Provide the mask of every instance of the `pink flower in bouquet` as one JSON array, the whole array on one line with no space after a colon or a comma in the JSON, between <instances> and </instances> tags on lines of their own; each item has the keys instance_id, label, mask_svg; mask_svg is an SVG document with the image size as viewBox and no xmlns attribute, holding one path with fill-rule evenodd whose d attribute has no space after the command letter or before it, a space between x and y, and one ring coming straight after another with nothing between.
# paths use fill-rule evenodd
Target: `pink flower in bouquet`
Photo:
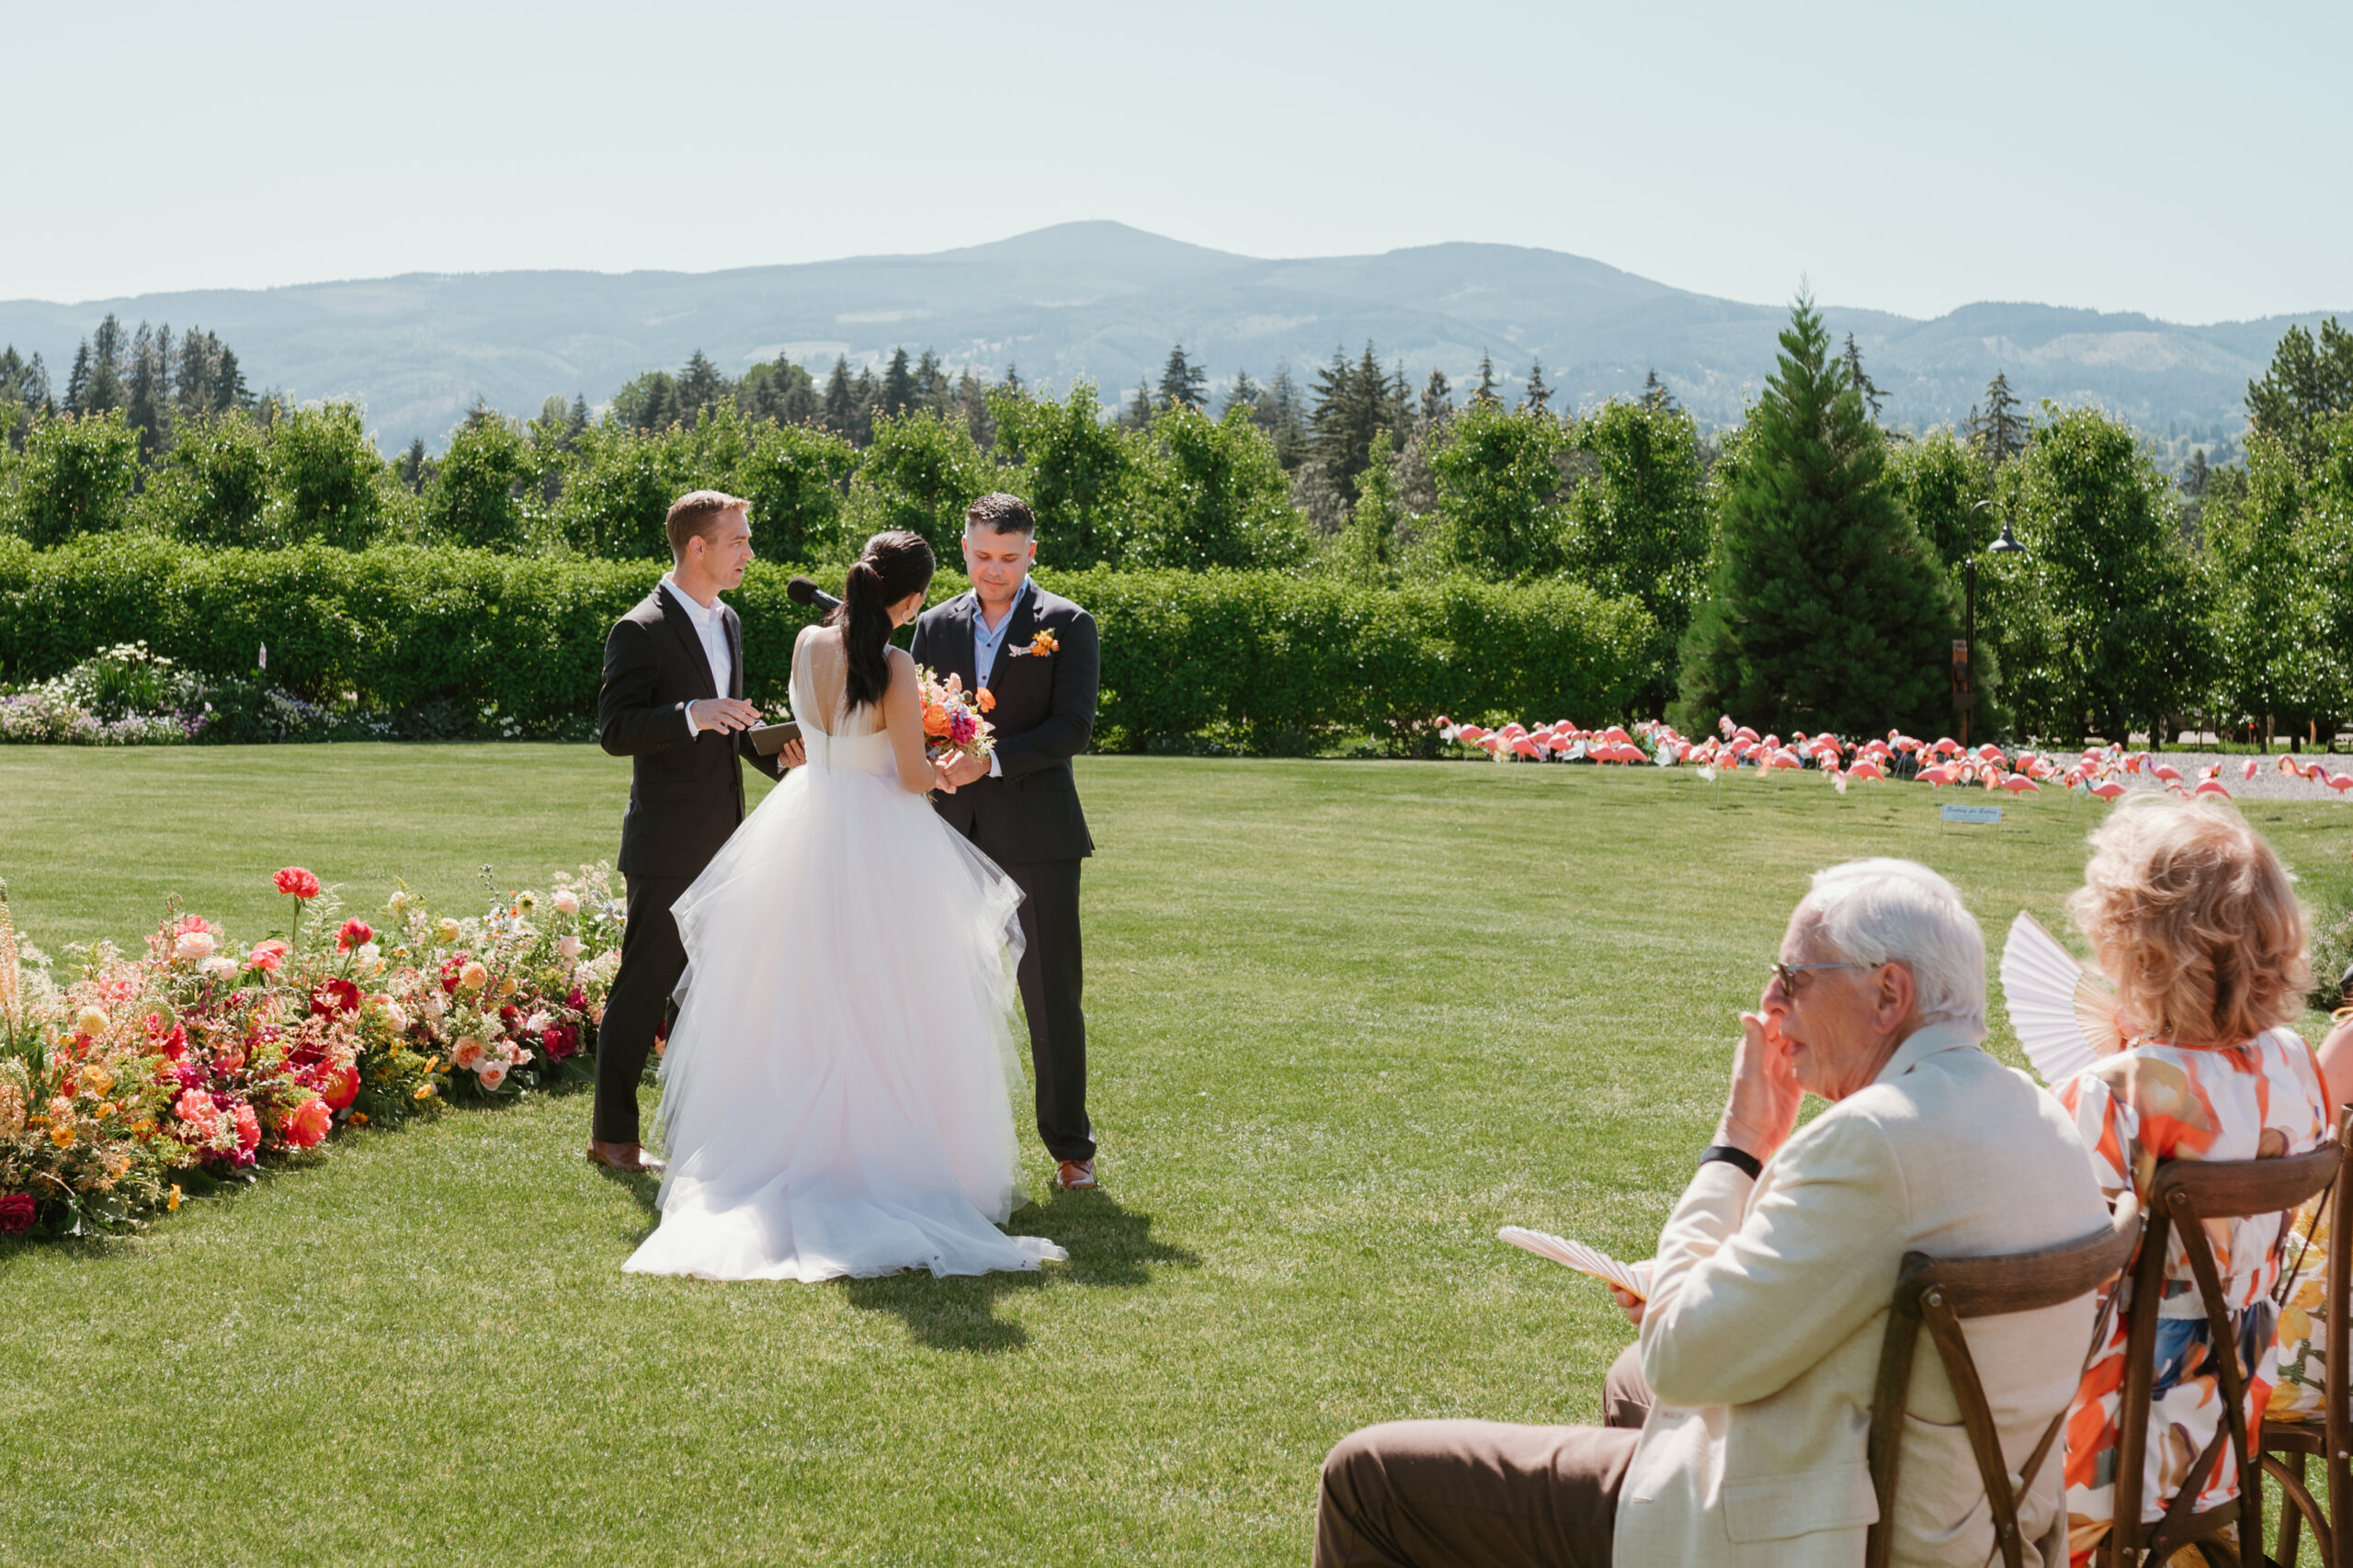
<instances>
[{"instance_id":1,"label":"pink flower in bouquet","mask_svg":"<svg viewBox=\"0 0 2353 1568\"><path fill-rule=\"evenodd\" d=\"M560 956L567 961L576 960L582 949L582 942L578 937L568 935L559 939L558 949Z\"/></svg>"},{"instance_id":2,"label":"pink flower in bouquet","mask_svg":"<svg viewBox=\"0 0 2353 1568\"><path fill-rule=\"evenodd\" d=\"M287 867L275 873L273 881L278 892L305 901L316 897L323 891L318 879L307 869L297 867Z\"/></svg>"},{"instance_id":3,"label":"pink flower in bouquet","mask_svg":"<svg viewBox=\"0 0 2353 1568\"><path fill-rule=\"evenodd\" d=\"M324 1100L315 1096L305 1100L280 1122L280 1135L289 1146L300 1149L313 1148L324 1140L332 1126L330 1109Z\"/></svg>"},{"instance_id":4,"label":"pink flower in bouquet","mask_svg":"<svg viewBox=\"0 0 2353 1568\"><path fill-rule=\"evenodd\" d=\"M18 1233L28 1230L34 1222L36 1215L36 1202L29 1194L20 1192L0 1196L0 1233Z\"/></svg>"},{"instance_id":5,"label":"pink flower in bouquet","mask_svg":"<svg viewBox=\"0 0 2353 1568\"><path fill-rule=\"evenodd\" d=\"M578 894L570 889L560 889L552 895L551 903L559 913L567 916L576 915L581 908Z\"/></svg>"},{"instance_id":6,"label":"pink flower in bouquet","mask_svg":"<svg viewBox=\"0 0 2353 1568\"><path fill-rule=\"evenodd\" d=\"M191 962L200 963L211 956L218 942L212 933L199 926L194 928L181 930L175 939L174 949L176 958Z\"/></svg>"},{"instance_id":7,"label":"pink flower in bouquet","mask_svg":"<svg viewBox=\"0 0 2353 1568\"><path fill-rule=\"evenodd\" d=\"M958 710L951 713L949 739L951 744L960 747L969 744L978 734L980 722L976 714L965 710Z\"/></svg>"},{"instance_id":8,"label":"pink flower in bouquet","mask_svg":"<svg viewBox=\"0 0 2353 1568\"><path fill-rule=\"evenodd\" d=\"M472 1036L459 1038L452 1049L450 1058L452 1065L463 1070L472 1071L479 1069L488 1058L488 1052L482 1040Z\"/></svg>"},{"instance_id":9,"label":"pink flower in bouquet","mask_svg":"<svg viewBox=\"0 0 2353 1568\"><path fill-rule=\"evenodd\" d=\"M274 972L280 969L290 951L289 944L283 940L273 938L258 943L250 952L246 961L248 967Z\"/></svg>"},{"instance_id":10,"label":"pink flower in bouquet","mask_svg":"<svg viewBox=\"0 0 2353 1568\"><path fill-rule=\"evenodd\" d=\"M347 919L339 931L336 944L338 952L349 952L372 940L374 933L370 926L357 918Z\"/></svg>"},{"instance_id":11,"label":"pink flower in bouquet","mask_svg":"<svg viewBox=\"0 0 2353 1568\"><path fill-rule=\"evenodd\" d=\"M578 1047L578 1028L569 1025L550 1025L540 1033L541 1047L550 1062L562 1062L574 1054Z\"/></svg>"},{"instance_id":12,"label":"pink flower in bouquet","mask_svg":"<svg viewBox=\"0 0 2353 1568\"><path fill-rule=\"evenodd\" d=\"M509 1069L505 1062L492 1061L483 1064L477 1073L478 1080L484 1089L495 1091L503 1085Z\"/></svg>"},{"instance_id":13,"label":"pink flower in bouquet","mask_svg":"<svg viewBox=\"0 0 2353 1568\"><path fill-rule=\"evenodd\" d=\"M238 1102L231 1112L240 1150L248 1153L257 1147L261 1137L261 1129L258 1118L250 1103Z\"/></svg>"},{"instance_id":14,"label":"pink flower in bouquet","mask_svg":"<svg viewBox=\"0 0 2353 1568\"><path fill-rule=\"evenodd\" d=\"M175 1104L173 1112L176 1116L200 1130L209 1130L214 1117L214 1108L210 1097L198 1087L186 1088Z\"/></svg>"}]
</instances>

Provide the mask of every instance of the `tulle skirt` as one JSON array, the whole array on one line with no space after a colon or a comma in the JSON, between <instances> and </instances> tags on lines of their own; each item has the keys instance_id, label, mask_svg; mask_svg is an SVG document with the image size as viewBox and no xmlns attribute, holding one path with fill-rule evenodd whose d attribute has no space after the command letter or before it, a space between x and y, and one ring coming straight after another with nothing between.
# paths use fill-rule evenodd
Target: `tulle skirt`
<instances>
[{"instance_id":1,"label":"tulle skirt","mask_svg":"<svg viewBox=\"0 0 2353 1568\"><path fill-rule=\"evenodd\" d=\"M758 806L674 909L689 960L663 1068L656 1134L668 1157L658 1227L624 1266L631 1272L811 1281L925 1267L940 1276L1030 1268L1067 1255L1045 1239L1006 1235L998 1227L1020 1203L1010 1093L1022 1083L1009 1032L1018 889L891 775L811 767L797 768Z\"/></svg>"}]
</instances>

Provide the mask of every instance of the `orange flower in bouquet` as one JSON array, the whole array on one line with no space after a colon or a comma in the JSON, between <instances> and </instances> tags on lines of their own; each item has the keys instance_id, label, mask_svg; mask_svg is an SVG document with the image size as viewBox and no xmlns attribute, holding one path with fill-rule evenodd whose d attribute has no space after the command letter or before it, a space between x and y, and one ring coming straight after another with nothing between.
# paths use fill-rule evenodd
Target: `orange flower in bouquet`
<instances>
[{"instance_id":1,"label":"orange flower in bouquet","mask_svg":"<svg viewBox=\"0 0 2353 1568\"><path fill-rule=\"evenodd\" d=\"M936 761L956 755L979 760L988 758L995 747L993 726L981 714L995 704L983 688L977 702L961 686L961 676L951 673L943 682L927 668L918 668L926 736L934 744L927 746L927 755Z\"/></svg>"}]
</instances>

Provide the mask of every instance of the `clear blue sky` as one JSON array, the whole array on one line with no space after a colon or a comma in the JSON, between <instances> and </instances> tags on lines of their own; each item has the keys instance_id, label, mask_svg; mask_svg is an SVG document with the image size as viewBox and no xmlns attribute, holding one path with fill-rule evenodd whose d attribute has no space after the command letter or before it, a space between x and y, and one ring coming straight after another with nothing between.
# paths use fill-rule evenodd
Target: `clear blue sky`
<instances>
[{"instance_id":1,"label":"clear blue sky","mask_svg":"<svg viewBox=\"0 0 2353 1568\"><path fill-rule=\"evenodd\" d=\"M1100 217L1256 256L1359 253L1457 239L1555 247L1711 294L1779 301L1807 278L1822 300L1931 315L1976 299L2033 300L2205 321L2353 305L2353 221L2342 68L2353 52L2353 6L1631 4L0 4L12 145L0 199L0 298L86 299L156 290L523 267L701 269L972 244L1062 221Z\"/></svg>"}]
</instances>

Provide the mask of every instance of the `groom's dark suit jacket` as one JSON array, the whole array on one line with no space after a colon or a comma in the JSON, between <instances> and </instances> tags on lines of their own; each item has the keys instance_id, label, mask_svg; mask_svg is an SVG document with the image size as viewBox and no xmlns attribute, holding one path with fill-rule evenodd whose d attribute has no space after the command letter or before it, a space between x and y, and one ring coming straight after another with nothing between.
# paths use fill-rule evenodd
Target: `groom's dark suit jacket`
<instances>
[{"instance_id":1,"label":"groom's dark suit jacket","mask_svg":"<svg viewBox=\"0 0 2353 1568\"><path fill-rule=\"evenodd\" d=\"M987 684L996 704L988 717L995 727L1001 777L981 779L933 799L940 815L999 864L1086 858L1094 849L1075 788L1071 759L1087 748L1097 710L1100 646L1092 615L1073 602L1045 591L1031 580L1016 606ZM915 660L943 676L955 672L968 691L976 687L973 632L978 600L969 592L925 612L917 620L911 651ZM1040 630L1050 631L1059 645L1052 653L1022 653Z\"/></svg>"},{"instance_id":2,"label":"groom's dark suit jacket","mask_svg":"<svg viewBox=\"0 0 2353 1568\"><path fill-rule=\"evenodd\" d=\"M719 697L703 648L690 617L659 586L614 624L607 642L598 702L598 738L604 751L632 758L632 786L623 824L618 868L624 876L693 880L714 857L744 819L745 796L739 757L780 778L779 760L758 756L745 733L690 733L684 710L690 701ZM732 665L725 696L740 699L744 688L742 629L733 609L722 606Z\"/></svg>"}]
</instances>

